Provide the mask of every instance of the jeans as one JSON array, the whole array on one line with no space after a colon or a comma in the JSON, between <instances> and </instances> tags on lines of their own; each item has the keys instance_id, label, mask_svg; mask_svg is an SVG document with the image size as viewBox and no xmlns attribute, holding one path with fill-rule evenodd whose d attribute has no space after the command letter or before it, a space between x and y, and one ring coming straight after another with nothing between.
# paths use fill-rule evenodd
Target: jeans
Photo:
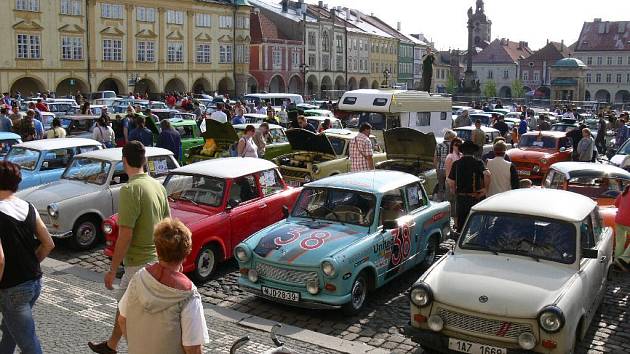
<instances>
[{"instance_id":1,"label":"jeans","mask_svg":"<svg viewBox=\"0 0 630 354\"><path fill-rule=\"evenodd\" d=\"M38 279L25 282L10 288L4 289L0 289L0 310L2 313L2 322L0 326L2 333L2 338L0 341L0 354L13 354L17 345L23 354L41 354L42 351L39 340L35 332L35 325L32 314L32 309L41 292L41 279Z\"/></svg>"}]
</instances>

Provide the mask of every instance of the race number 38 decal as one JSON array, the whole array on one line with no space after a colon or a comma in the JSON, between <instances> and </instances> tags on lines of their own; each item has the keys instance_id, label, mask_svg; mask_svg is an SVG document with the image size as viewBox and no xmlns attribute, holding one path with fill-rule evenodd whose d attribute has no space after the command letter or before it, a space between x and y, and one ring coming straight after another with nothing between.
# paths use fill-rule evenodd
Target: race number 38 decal
<instances>
[{"instance_id":1,"label":"race number 38 decal","mask_svg":"<svg viewBox=\"0 0 630 354\"><path fill-rule=\"evenodd\" d=\"M304 250L308 251L316 249L322 246L325 242L325 241L331 237L330 233L326 231L316 231L311 233L305 238L300 242L300 247ZM290 244L297 241L300 237L304 235L308 228L304 227L303 228L297 227L290 229L287 233L287 237L283 236L274 238L274 244L278 246L282 246Z\"/></svg>"},{"instance_id":2,"label":"race number 38 decal","mask_svg":"<svg viewBox=\"0 0 630 354\"><path fill-rule=\"evenodd\" d=\"M397 228L392 233L393 239L393 243L391 257L391 263L394 267L400 264L402 260L406 259L409 256L411 247L410 233L410 229L409 225L405 224Z\"/></svg>"}]
</instances>

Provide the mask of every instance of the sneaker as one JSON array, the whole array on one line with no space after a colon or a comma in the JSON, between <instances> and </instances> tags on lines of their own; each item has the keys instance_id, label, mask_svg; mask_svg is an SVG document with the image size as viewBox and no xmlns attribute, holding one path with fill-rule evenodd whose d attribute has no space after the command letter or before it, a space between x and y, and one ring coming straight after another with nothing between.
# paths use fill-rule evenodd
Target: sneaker
<instances>
[{"instance_id":1,"label":"sneaker","mask_svg":"<svg viewBox=\"0 0 630 354\"><path fill-rule=\"evenodd\" d=\"M117 352L118 351L112 349L107 345L107 341L104 341L104 342L96 344L92 343L93 342L88 342L88 345L91 350L96 353L103 354L116 354Z\"/></svg>"}]
</instances>

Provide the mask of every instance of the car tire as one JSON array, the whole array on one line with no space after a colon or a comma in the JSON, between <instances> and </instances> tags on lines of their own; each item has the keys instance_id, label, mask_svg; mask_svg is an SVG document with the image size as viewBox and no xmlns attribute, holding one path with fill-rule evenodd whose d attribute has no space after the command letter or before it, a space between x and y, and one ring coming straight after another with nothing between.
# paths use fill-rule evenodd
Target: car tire
<instances>
[{"instance_id":1,"label":"car tire","mask_svg":"<svg viewBox=\"0 0 630 354\"><path fill-rule=\"evenodd\" d=\"M428 240L426 253L424 258L420 265L422 267L426 269L430 267L434 263L438 253L439 249L439 239L435 236L431 236L429 240Z\"/></svg>"},{"instance_id":2,"label":"car tire","mask_svg":"<svg viewBox=\"0 0 630 354\"><path fill-rule=\"evenodd\" d=\"M199 252L195 260L194 269L192 272L192 276L193 280L197 283L203 283L209 280L212 276L216 267L219 258L220 252L218 252L217 247L213 245L205 245Z\"/></svg>"},{"instance_id":3,"label":"car tire","mask_svg":"<svg viewBox=\"0 0 630 354\"><path fill-rule=\"evenodd\" d=\"M351 299L349 303L344 304L342 308L343 312L347 315L355 315L362 310L368 295L368 282L367 277L365 272L361 272L355 279L351 287Z\"/></svg>"},{"instance_id":4,"label":"car tire","mask_svg":"<svg viewBox=\"0 0 630 354\"><path fill-rule=\"evenodd\" d=\"M101 227L101 223L98 217L94 216L82 216L77 221L74 226L71 240L73 248L80 250L90 250L97 242L103 238L103 233Z\"/></svg>"}]
</instances>

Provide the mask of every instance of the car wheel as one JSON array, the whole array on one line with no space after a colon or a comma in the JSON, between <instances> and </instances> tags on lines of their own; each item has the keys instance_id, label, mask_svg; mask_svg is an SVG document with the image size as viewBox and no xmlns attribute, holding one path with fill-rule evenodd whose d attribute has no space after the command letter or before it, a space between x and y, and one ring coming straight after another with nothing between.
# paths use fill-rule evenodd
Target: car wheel
<instances>
[{"instance_id":1,"label":"car wheel","mask_svg":"<svg viewBox=\"0 0 630 354\"><path fill-rule=\"evenodd\" d=\"M425 268L429 268L435 261L439 248L439 241L437 237L436 236L432 236L428 241L427 246L426 253L424 258L421 264L421 266Z\"/></svg>"},{"instance_id":2,"label":"car wheel","mask_svg":"<svg viewBox=\"0 0 630 354\"><path fill-rule=\"evenodd\" d=\"M100 221L97 217L91 216L82 216L75 224L73 229L72 242L73 247L78 250L86 250L90 249L95 245L97 241L103 237L101 228L100 227Z\"/></svg>"},{"instance_id":3,"label":"car wheel","mask_svg":"<svg viewBox=\"0 0 630 354\"><path fill-rule=\"evenodd\" d=\"M199 283L203 283L209 280L215 270L219 253L215 246L209 245L205 245L200 251L195 261L195 268L192 273L192 276L195 281Z\"/></svg>"},{"instance_id":4,"label":"car wheel","mask_svg":"<svg viewBox=\"0 0 630 354\"><path fill-rule=\"evenodd\" d=\"M365 301L367 297L368 289L368 284L366 276L364 271L357 276L352 285L351 290L351 301L343 305L343 311L348 315L355 315L363 308Z\"/></svg>"}]
</instances>

